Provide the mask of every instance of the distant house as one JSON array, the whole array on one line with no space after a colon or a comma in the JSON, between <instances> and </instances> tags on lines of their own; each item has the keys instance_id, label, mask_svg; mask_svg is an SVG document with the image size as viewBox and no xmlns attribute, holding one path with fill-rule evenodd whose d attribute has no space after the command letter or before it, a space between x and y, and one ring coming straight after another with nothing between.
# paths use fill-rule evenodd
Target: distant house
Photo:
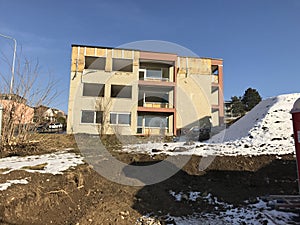
<instances>
[{"instance_id":1,"label":"distant house","mask_svg":"<svg viewBox=\"0 0 300 225\"><path fill-rule=\"evenodd\" d=\"M27 105L27 100L24 98L18 95L14 94L0 94L0 103L3 107L3 119L7 121L13 120L14 125L15 124L28 124L33 122L34 113L34 109L31 107Z\"/></svg>"},{"instance_id":2,"label":"distant house","mask_svg":"<svg viewBox=\"0 0 300 225\"><path fill-rule=\"evenodd\" d=\"M66 120L66 116L64 112L58 109L52 108L45 106L41 105L39 106L34 108L34 119L36 123L49 122L57 122L57 121L60 117L62 120Z\"/></svg>"},{"instance_id":3,"label":"distant house","mask_svg":"<svg viewBox=\"0 0 300 225\"><path fill-rule=\"evenodd\" d=\"M225 101L224 103L224 107L225 117L230 118L234 117L233 116L232 109L232 102L230 101Z\"/></svg>"},{"instance_id":4,"label":"distant house","mask_svg":"<svg viewBox=\"0 0 300 225\"><path fill-rule=\"evenodd\" d=\"M225 116L224 121L226 125L229 125L236 121L236 120L242 116L243 115L235 115L233 112L232 106L232 102L230 101L225 101L224 104L224 114Z\"/></svg>"}]
</instances>

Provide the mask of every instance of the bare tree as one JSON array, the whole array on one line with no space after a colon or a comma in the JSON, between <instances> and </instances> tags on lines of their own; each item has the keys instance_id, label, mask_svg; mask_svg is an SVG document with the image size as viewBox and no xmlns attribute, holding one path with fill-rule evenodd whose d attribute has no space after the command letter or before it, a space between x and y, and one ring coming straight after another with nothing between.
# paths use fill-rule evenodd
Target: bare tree
<instances>
[{"instance_id":1,"label":"bare tree","mask_svg":"<svg viewBox=\"0 0 300 225\"><path fill-rule=\"evenodd\" d=\"M34 113L34 108L41 105L50 105L58 95L58 93L55 89L56 82L53 81L49 75L41 73L39 63L38 61L32 62L25 57L17 57L16 62L14 78L14 82L12 87L12 91L10 91L10 84L9 80L11 76L10 74L5 74L0 72L1 83L0 90L0 104L2 104L4 109L3 112L2 128L1 143L2 147L8 146L12 148L17 145L22 144L27 140L29 133L33 131L34 125L33 121ZM2 55L2 59L10 68L11 65L3 53ZM36 118L38 122L42 118Z\"/></svg>"},{"instance_id":2,"label":"bare tree","mask_svg":"<svg viewBox=\"0 0 300 225\"><path fill-rule=\"evenodd\" d=\"M102 116L101 122L98 127L99 135L101 136L107 133L108 128L109 128L110 110L112 103L112 101L110 97L101 97L96 100L96 105L95 107L96 111L101 112Z\"/></svg>"}]
</instances>

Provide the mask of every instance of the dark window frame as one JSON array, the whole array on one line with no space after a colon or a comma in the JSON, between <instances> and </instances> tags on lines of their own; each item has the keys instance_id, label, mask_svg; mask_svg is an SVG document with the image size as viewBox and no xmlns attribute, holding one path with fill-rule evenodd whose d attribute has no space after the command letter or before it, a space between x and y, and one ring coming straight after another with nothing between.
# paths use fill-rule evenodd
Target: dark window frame
<instances>
[{"instance_id":1,"label":"dark window frame","mask_svg":"<svg viewBox=\"0 0 300 225\"><path fill-rule=\"evenodd\" d=\"M132 99L132 86L130 85L113 85L112 83L111 88L111 92L110 97L113 98L125 98Z\"/></svg>"},{"instance_id":2,"label":"dark window frame","mask_svg":"<svg viewBox=\"0 0 300 225\"><path fill-rule=\"evenodd\" d=\"M110 112L110 124L113 125L129 126L131 126L131 113L129 112L130 113L124 112ZM128 119L128 123L124 123L121 121L120 120L120 116L126 116L124 115L129 116ZM112 123L112 115L114 115L115 119L114 117L114 121L116 122Z\"/></svg>"},{"instance_id":3,"label":"dark window frame","mask_svg":"<svg viewBox=\"0 0 300 225\"><path fill-rule=\"evenodd\" d=\"M112 71L127 72L128 72L132 73L133 71L133 59L116 58L113 58L112 61Z\"/></svg>"},{"instance_id":4,"label":"dark window frame","mask_svg":"<svg viewBox=\"0 0 300 225\"><path fill-rule=\"evenodd\" d=\"M95 83L83 83L83 85L82 96L87 97L104 97L105 89L105 84ZM88 90L88 86L95 86L93 87L99 86L98 91ZM99 93L97 94L94 93ZM91 94L92 93L94 94Z\"/></svg>"},{"instance_id":5,"label":"dark window frame","mask_svg":"<svg viewBox=\"0 0 300 225\"><path fill-rule=\"evenodd\" d=\"M85 62L84 69L99 70L105 70L106 64L106 58L104 57L89 56L85 56Z\"/></svg>"},{"instance_id":6,"label":"dark window frame","mask_svg":"<svg viewBox=\"0 0 300 225\"><path fill-rule=\"evenodd\" d=\"M81 110L81 114L80 123L83 124L103 124L103 111L87 110ZM87 118L84 118L83 115L85 113L91 113L93 114L93 118L92 121L90 120L86 122L82 121ZM101 115L100 117L98 116ZM100 122L99 120L100 118Z\"/></svg>"}]
</instances>

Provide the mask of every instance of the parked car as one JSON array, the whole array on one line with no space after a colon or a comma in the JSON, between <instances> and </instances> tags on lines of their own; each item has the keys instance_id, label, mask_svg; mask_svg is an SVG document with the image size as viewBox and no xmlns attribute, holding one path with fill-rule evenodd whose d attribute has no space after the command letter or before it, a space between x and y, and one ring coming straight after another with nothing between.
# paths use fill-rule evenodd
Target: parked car
<instances>
[{"instance_id":1,"label":"parked car","mask_svg":"<svg viewBox=\"0 0 300 225\"><path fill-rule=\"evenodd\" d=\"M60 123L50 123L48 127L50 129L62 129L63 127L64 126Z\"/></svg>"},{"instance_id":2,"label":"parked car","mask_svg":"<svg viewBox=\"0 0 300 225\"><path fill-rule=\"evenodd\" d=\"M40 124L36 127L36 131L40 133L45 132L48 126L46 125L48 124Z\"/></svg>"}]
</instances>

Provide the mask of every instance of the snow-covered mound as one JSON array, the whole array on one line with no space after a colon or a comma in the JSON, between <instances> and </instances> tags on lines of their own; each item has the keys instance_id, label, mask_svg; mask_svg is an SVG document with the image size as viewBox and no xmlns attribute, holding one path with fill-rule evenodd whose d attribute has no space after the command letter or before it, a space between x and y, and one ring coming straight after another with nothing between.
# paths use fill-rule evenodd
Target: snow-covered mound
<instances>
[{"instance_id":1,"label":"snow-covered mound","mask_svg":"<svg viewBox=\"0 0 300 225\"><path fill-rule=\"evenodd\" d=\"M295 101L300 97L300 93L296 93L294 94L288 94L266 99L262 101L241 119L227 129L214 136L206 143L201 143L197 142L191 145L187 145L183 142L171 143L153 143L129 145L123 147L123 151L132 152L142 152L154 155L162 153L169 155L199 155L203 156L214 155L255 155L272 154L279 155L295 153L291 115L290 112Z\"/></svg>"},{"instance_id":2,"label":"snow-covered mound","mask_svg":"<svg viewBox=\"0 0 300 225\"><path fill-rule=\"evenodd\" d=\"M210 143L222 142L235 141L242 141L251 145L263 144L272 143L277 140L281 144L288 144L293 141L292 134L293 133L292 126L291 116L290 112L292 108L295 101L300 97L300 93L296 94L292 94L282 95L275 97L269 98L262 101L247 114L227 129L216 135L210 139Z\"/></svg>"}]
</instances>

